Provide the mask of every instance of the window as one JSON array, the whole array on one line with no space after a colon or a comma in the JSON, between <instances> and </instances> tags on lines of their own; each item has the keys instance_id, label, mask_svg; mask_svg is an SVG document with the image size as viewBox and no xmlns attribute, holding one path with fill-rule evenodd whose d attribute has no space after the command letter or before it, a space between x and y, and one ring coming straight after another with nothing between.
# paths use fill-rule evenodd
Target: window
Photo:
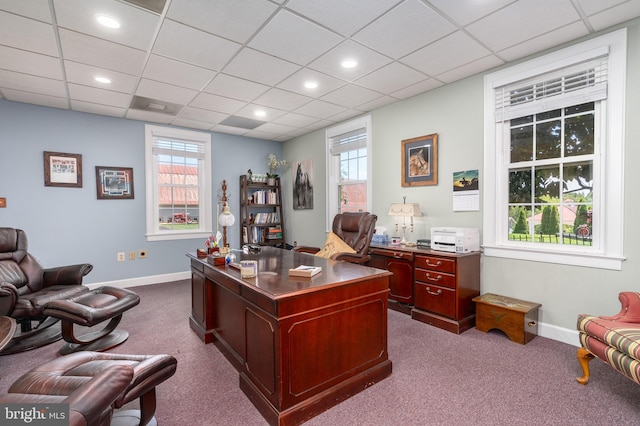
<instances>
[{"instance_id":1,"label":"window","mask_svg":"<svg viewBox=\"0 0 640 426\"><path fill-rule=\"evenodd\" d=\"M371 119L369 115L332 128L327 130L327 154L328 174L327 229L331 228L332 221L336 214L347 212L371 211L371 173Z\"/></svg>"},{"instance_id":2,"label":"window","mask_svg":"<svg viewBox=\"0 0 640 426\"><path fill-rule=\"evenodd\" d=\"M158 126L145 125L145 135L147 227L147 240L152 241L173 239L204 238L211 234L212 226L211 197L210 134Z\"/></svg>"},{"instance_id":3,"label":"window","mask_svg":"<svg viewBox=\"0 0 640 426\"><path fill-rule=\"evenodd\" d=\"M624 135L624 111L626 56L626 30L621 30L485 76L485 179L486 187L483 210L483 240L485 255L611 269L621 269L622 253Z\"/></svg>"}]
</instances>

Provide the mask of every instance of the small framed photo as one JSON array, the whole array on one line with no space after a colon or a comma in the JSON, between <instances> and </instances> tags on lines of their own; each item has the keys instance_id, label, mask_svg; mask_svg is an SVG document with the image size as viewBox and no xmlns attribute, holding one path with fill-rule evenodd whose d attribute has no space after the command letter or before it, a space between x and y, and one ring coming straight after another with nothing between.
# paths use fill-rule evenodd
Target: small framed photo
<instances>
[{"instance_id":1,"label":"small framed photo","mask_svg":"<svg viewBox=\"0 0 640 426\"><path fill-rule=\"evenodd\" d=\"M44 151L44 180L45 186L67 187L82 188L82 155L65 153L50 152Z\"/></svg>"},{"instance_id":2,"label":"small framed photo","mask_svg":"<svg viewBox=\"0 0 640 426\"><path fill-rule=\"evenodd\" d=\"M402 187L418 186L437 185L438 181L438 161L437 152L438 134L431 134L402 141Z\"/></svg>"},{"instance_id":3,"label":"small framed photo","mask_svg":"<svg viewBox=\"0 0 640 426\"><path fill-rule=\"evenodd\" d=\"M96 166L97 199L134 199L134 193L133 170L132 168L101 166Z\"/></svg>"}]
</instances>

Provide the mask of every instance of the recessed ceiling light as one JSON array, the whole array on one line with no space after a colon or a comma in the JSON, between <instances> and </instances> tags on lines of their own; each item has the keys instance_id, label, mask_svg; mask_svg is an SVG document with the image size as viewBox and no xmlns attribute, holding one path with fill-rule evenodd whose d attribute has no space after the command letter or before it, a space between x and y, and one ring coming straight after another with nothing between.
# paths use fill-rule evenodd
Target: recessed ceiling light
<instances>
[{"instance_id":1,"label":"recessed ceiling light","mask_svg":"<svg viewBox=\"0 0 640 426\"><path fill-rule=\"evenodd\" d=\"M94 78L95 81L101 83L106 84L110 84L111 82L111 80L110 79L105 77L98 76Z\"/></svg>"},{"instance_id":2,"label":"recessed ceiling light","mask_svg":"<svg viewBox=\"0 0 640 426\"><path fill-rule=\"evenodd\" d=\"M119 28L120 27L120 23L116 20L115 19L105 15L96 15L96 20L102 25L108 28L115 29Z\"/></svg>"},{"instance_id":3,"label":"recessed ceiling light","mask_svg":"<svg viewBox=\"0 0 640 426\"><path fill-rule=\"evenodd\" d=\"M304 83L304 87L310 89L314 89L318 87L318 83L315 81L308 81Z\"/></svg>"},{"instance_id":4,"label":"recessed ceiling light","mask_svg":"<svg viewBox=\"0 0 640 426\"><path fill-rule=\"evenodd\" d=\"M344 60L341 64L344 68L353 68L357 66L357 61L352 59L346 59L348 60Z\"/></svg>"},{"instance_id":5,"label":"recessed ceiling light","mask_svg":"<svg viewBox=\"0 0 640 426\"><path fill-rule=\"evenodd\" d=\"M255 116L260 117L264 117L266 116L266 112L263 110L256 110L254 113Z\"/></svg>"}]
</instances>

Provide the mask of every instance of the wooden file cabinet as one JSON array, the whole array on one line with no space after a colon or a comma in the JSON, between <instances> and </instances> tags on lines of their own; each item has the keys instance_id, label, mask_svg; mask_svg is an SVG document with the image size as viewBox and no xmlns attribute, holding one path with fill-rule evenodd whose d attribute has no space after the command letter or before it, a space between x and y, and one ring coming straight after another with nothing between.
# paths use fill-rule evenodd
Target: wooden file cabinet
<instances>
[{"instance_id":1,"label":"wooden file cabinet","mask_svg":"<svg viewBox=\"0 0 640 426\"><path fill-rule=\"evenodd\" d=\"M461 255L432 252L428 254L415 254L415 306L411 313L412 318L458 334L474 326L475 322L475 306L472 299L480 294L480 252Z\"/></svg>"},{"instance_id":2,"label":"wooden file cabinet","mask_svg":"<svg viewBox=\"0 0 640 426\"><path fill-rule=\"evenodd\" d=\"M369 266L386 270L394 274L389 278L389 288L388 303L389 308L409 315L414 304L414 255L412 251L408 251L378 248L371 248L370 254L371 258L369 262Z\"/></svg>"}]
</instances>

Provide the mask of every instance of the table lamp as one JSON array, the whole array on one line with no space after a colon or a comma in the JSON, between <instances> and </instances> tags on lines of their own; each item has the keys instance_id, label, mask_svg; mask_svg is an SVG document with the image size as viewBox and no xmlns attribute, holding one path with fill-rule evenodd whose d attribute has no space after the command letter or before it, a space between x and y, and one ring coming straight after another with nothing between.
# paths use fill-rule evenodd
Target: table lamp
<instances>
[{"instance_id":1,"label":"table lamp","mask_svg":"<svg viewBox=\"0 0 640 426\"><path fill-rule=\"evenodd\" d=\"M226 228L232 226L235 222L235 218L231 212L229 206L227 202L227 198L226 193L227 185L226 180L222 180L222 197L220 201L222 205L222 211L217 218L218 225L223 227L223 247L227 247L227 237Z\"/></svg>"},{"instance_id":2,"label":"table lamp","mask_svg":"<svg viewBox=\"0 0 640 426\"><path fill-rule=\"evenodd\" d=\"M406 196L403 197L403 203L392 203L389 210L388 215L395 216L396 233L398 230L398 217L402 217L402 239L400 243L402 245L406 245L409 243L406 239L407 217L410 221L410 231L413 232L413 218L423 216L418 203L406 203Z\"/></svg>"}]
</instances>

